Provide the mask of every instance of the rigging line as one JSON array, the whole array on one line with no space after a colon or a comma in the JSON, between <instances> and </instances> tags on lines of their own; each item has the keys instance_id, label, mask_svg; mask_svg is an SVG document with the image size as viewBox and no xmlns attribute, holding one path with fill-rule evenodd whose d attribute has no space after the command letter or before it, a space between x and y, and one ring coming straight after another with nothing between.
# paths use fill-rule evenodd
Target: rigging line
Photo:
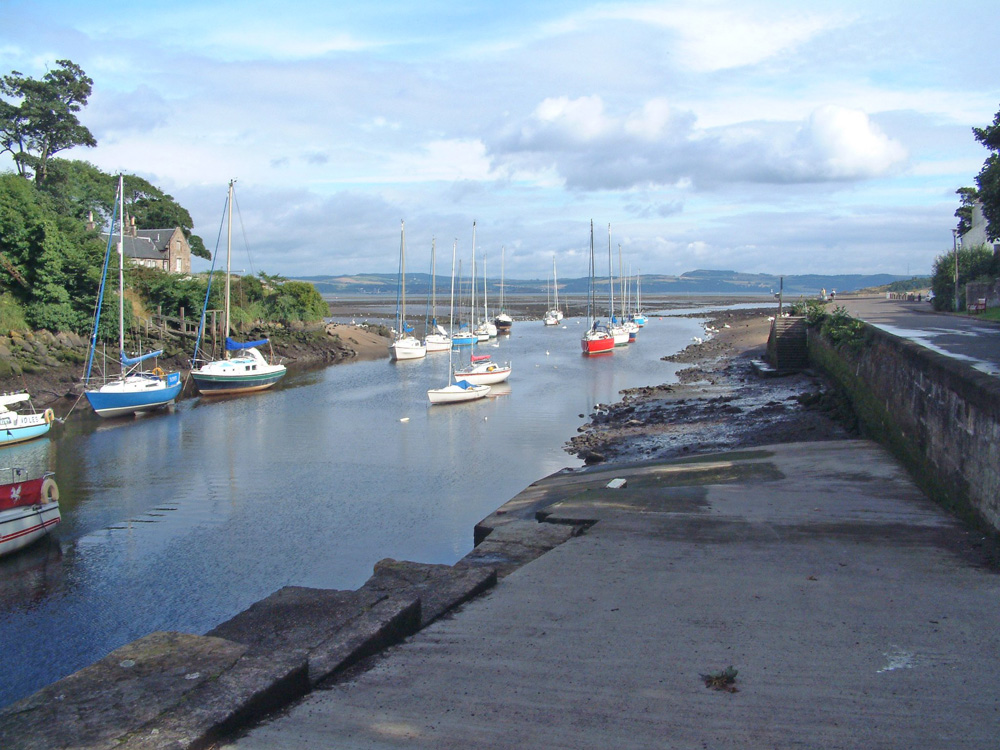
<instances>
[{"instance_id":1,"label":"rigging line","mask_svg":"<svg viewBox=\"0 0 1000 750\"><path fill-rule=\"evenodd\" d=\"M199 353L210 296L211 289L215 271L216 261L218 257L221 241L222 228L225 224L226 216L226 212L229 202L229 195L227 191L227 196L223 208L223 213L216 244L209 273L204 303L202 309L192 361L192 367L199 358Z\"/></svg>"},{"instance_id":2,"label":"rigging line","mask_svg":"<svg viewBox=\"0 0 1000 750\"><path fill-rule=\"evenodd\" d=\"M247 263L253 276L256 276L256 271L253 265L252 258L250 254L249 244L247 238L246 239L245 227L243 223L238 201L234 193L234 207L236 208L237 216L241 234L244 242L244 248L247 258Z\"/></svg>"}]
</instances>

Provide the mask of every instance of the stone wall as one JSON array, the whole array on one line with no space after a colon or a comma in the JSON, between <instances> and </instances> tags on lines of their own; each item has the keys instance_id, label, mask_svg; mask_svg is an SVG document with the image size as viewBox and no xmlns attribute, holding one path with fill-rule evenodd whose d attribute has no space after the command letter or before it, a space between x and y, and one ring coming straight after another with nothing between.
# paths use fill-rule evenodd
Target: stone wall
<instances>
[{"instance_id":1,"label":"stone wall","mask_svg":"<svg viewBox=\"0 0 1000 750\"><path fill-rule=\"evenodd\" d=\"M865 327L865 340L858 347L843 346L836 350L813 328L809 333L810 360L836 381L850 397L863 427L872 437L885 445L902 461L928 494L963 518L1000 531L1000 379L981 373L963 362L942 355L870 326Z\"/></svg>"}]
</instances>

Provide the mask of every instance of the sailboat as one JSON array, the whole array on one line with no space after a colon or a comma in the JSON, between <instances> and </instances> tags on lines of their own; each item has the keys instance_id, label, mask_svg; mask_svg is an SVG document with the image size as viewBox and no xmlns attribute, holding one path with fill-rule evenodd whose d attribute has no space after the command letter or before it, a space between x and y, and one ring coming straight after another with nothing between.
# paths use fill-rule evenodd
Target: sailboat
<instances>
[{"instance_id":1,"label":"sailboat","mask_svg":"<svg viewBox=\"0 0 1000 750\"><path fill-rule=\"evenodd\" d=\"M498 331L497 326L489 319L488 306L488 301L486 266L486 255L484 252L483 261L483 306L484 316L482 321L476 330L479 341L487 340L491 338L496 338ZM485 333L485 339L482 337Z\"/></svg>"},{"instance_id":2,"label":"sailboat","mask_svg":"<svg viewBox=\"0 0 1000 750\"><path fill-rule=\"evenodd\" d=\"M22 413L13 409L16 404L30 402L31 396L27 391L0 395L0 446L8 445L25 441L40 437L48 433L55 418L53 410L49 407L42 412L34 411L32 406L32 413Z\"/></svg>"},{"instance_id":3,"label":"sailboat","mask_svg":"<svg viewBox=\"0 0 1000 750\"><path fill-rule=\"evenodd\" d=\"M405 256L405 222L401 222L400 265L399 286L399 297L397 301L396 326L396 338L389 346L390 358L395 361L417 359L425 357L427 350L425 344L412 335L414 329L406 323Z\"/></svg>"},{"instance_id":4,"label":"sailboat","mask_svg":"<svg viewBox=\"0 0 1000 750\"><path fill-rule=\"evenodd\" d=\"M230 308L232 223L232 212L235 181L230 181L227 198L227 247L224 308L225 324L225 355L223 359L211 360L201 358L199 350L202 336L204 332L206 311L208 306L212 275L210 275L192 362L191 376L199 393L203 395L228 395L263 390L275 385L286 373L286 367L279 362L268 361L257 348L268 343L268 339L240 343L230 337Z\"/></svg>"},{"instance_id":5,"label":"sailboat","mask_svg":"<svg viewBox=\"0 0 1000 750\"><path fill-rule=\"evenodd\" d=\"M511 330L513 321L511 317L507 312L505 306L505 291L504 287L505 271L505 257L504 248L502 245L501 256L501 270L500 301L499 312L494 319L494 324L498 334L509 334Z\"/></svg>"},{"instance_id":6,"label":"sailboat","mask_svg":"<svg viewBox=\"0 0 1000 750\"><path fill-rule=\"evenodd\" d=\"M642 309L641 300L641 269L638 268L636 278L636 311L633 317L634 322L641 328L647 323L647 318Z\"/></svg>"},{"instance_id":7,"label":"sailboat","mask_svg":"<svg viewBox=\"0 0 1000 750\"><path fill-rule=\"evenodd\" d=\"M124 318L124 176L119 175L116 205L113 210L100 287L84 380L84 393L95 413L102 417L114 417L159 409L174 402L183 385L178 372L167 373L158 366L149 372L141 369L142 363L159 356L163 350L155 351L130 357L125 353ZM91 378L111 250L114 239L114 224L117 216L119 225L118 245L119 357L120 371L118 376L107 379L97 387L90 387L97 378Z\"/></svg>"},{"instance_id":8,"label":"sailboat","mask_svg":"<svg viewBox=\"0 0 1000 750\"><path fill-rule=\"evenodd\" d=\"M450 335L438 324L436 316L436 273L435 240L432 239L431 274L432 284L431 313L429 322L425 323L425 330L424 343L427 353L450 350L452 343Z\"/></svg>"},{"instance_id":9,"label":"sailboat","mask_svg":"<svg viewBox=\"0 0 1000 750\"><path fill-rule=\"evenodd\" d=\"M611 226L609 222L608 229L608 249L609 271L609 331L613 338L615 347L626 346L629 342L629 335L628 331L620 321L615 317L614 294L614 282L612 260L611 237Z\"/></svg>"},{"instance_id":10,"label":"sailboat","mask_svg":"<svg viewBox=\"0 0 1000 750\"><path fill-rule=\"evenodd\" d=\"M582 352L586 355L591 355L612 352L614 347L614 340L607 328L593 317L596 305L594 284L595 270L594 254L593 221L591 221L590 240L590 258L589 273L590 277L588 289L588 327L581 339Z\"/></svg>"},{"instance_id":11,"label":"sailboat","mask_svg":"<svg viewBox=\"0 0 1000 750\"><path fill-rule=\"evenodd\" d=\"M432 405L470 401L480 399L486 396L491 390L489 385L477 385L464 380L459 380L454 377L454 371L452 366L453 350L449 350L448 384L441 388L427 390L428 399ZM454 295L456 250L453 246L449 328L454 329Z\"/></svg>"},{"instance_id":12,"label":"sailboat","mask_svg":"<svg viewBox=\"0 0 1000 750\"><path fill-rule=\"evenodd\" d=\"M451 326L451 339L453 348L471 346L475 345L478 341L478 337L473 329L473 325L460 322L456 331L453 323ZM459 291L459 295L461 298L461 261L458 265ZM457 238L453 246L453 255L457 250ZM475 233L475 223L474 225L474 235Z\"/></svg>"},{"instance_id":13,"label":"sailboat","mask_svg":"<svg viewBox=\"0 0 1000 750\"><path fill-rule=\"evenodd\" d=\"M628 343L630 344L636 341L639 327L628 313L627 288L626 277L623 271L622 258L622 250L620 242L618 246L619 254L619 268L621 287L621 293L622 327L624 327L628 335Z\"/></svg>"},{"instance_id":14,"label":"sailboat","mask_svg":"<svg viewBox=\"0 0 1000 750\"><path fill-rule=\"evenodd\" d=\"M557 280L555 256L553 254L553 269L552 273L554 298L554 307L546 311L543 317L543 322L546 326L553 325L557 325L563 318L563 314L559 306L558 297L558 284Z\"/></svg>"}]
</instances>

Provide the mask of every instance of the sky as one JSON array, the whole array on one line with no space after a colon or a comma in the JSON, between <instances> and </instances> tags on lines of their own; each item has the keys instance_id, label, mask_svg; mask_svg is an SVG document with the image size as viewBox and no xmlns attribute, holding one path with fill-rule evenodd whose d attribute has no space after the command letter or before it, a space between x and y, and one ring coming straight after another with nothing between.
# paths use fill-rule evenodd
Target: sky
<instances>
[{"instance_id":1,"label":"sky","mask_svg":"<svg viewBox=\"0 0 1000 750\"><path fill-rule=\"evenodd\" d=\"M632 273L676 274L700 268L776 274L929 273L936 257L951 250L958 188L972 185L988 154L970 130L991 124L1000 107L1000 30L995 7L988 2L720 0L649 2L528 1L472 2L234 1L0 0L0 75L14 70L38 79L60 59L73 60L95 83L81 118L99 144L58 154L147 178L187 208L207 248L218 247L228 182L236 179L235 269L297 277L397 271L404 220L407 271L430 271L433 245L439 274L448 275L452 248L467 265L474 252L492 278L502 270L510 278L546 278L555 257L560 278L587 275L592 220L600 266L610 246ZM4 154L0 172L14 169Z\"/></svg>"}]
</instances>

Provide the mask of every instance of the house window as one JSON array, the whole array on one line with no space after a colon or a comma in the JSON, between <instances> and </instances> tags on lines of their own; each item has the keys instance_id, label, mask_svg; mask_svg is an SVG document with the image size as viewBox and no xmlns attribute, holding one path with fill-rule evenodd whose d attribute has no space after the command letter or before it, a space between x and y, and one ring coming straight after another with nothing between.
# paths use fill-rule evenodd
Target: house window
<instances>
[{"instance_id":1,"label":"house window","mask_svg":"<svg viewBox=\"0 0 1000 750\"><path fill-rule=\"evenodd\" d=\"M178 257L178 258L175 259L175 272L179 273L183 271L182 264L182 259Z\"/></svg>"}]
</instances>

